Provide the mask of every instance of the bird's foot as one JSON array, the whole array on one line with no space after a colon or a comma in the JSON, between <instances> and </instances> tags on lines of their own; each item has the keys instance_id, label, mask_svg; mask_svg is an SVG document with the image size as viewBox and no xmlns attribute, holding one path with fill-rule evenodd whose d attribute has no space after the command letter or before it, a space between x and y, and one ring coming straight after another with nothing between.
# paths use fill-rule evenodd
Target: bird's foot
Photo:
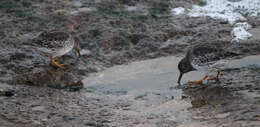
<instances>
[{"instance_id":1,"label":"bird's foot","mask_svg":"<svg viewBox=\"0 0 260 127\"><path fill-rule=\"evenodd\" d=\"M65 66L64 64L60 64L57 62L52 62L52 65L59 68L64 69L65 69L64 65Z\"/></svg>"},{"instance_id":2,"label":"bird's foot","mask_svg":"<svg viewBox=\"0 0 260 127\"><path fill-rule=\"evenodd\" d=\"M191 85L203 84L203 80L198 80L200 81L189 81L188 84Z\"/></svg>"},{"instance_id":3,"label":"bird's foot","mask_svg":"<svg viewBox=\"0 0 260 127\"><path fill-rule=\"evenodd\" d=\"M219 81L220 79L221 74L221 70L218 70L218 72L217 76L209 78L208 80L214 80Z\"/></svg>"},{"instance_id":4,"label":"bird's foot","mask_svg":"<svg viewBox=\"0 0 260 127\"><path fill-rule=\"evenodd\" d=\"M201 79L202 80L196 81L189 81L188 84L193 85L199 84L203 84L203 81L207 79L208 77L208 75L204 75L206 76Z\"/></svg>"},{"instance_id":5,"label":"bird's foot","mask_svg":"<svg viewBox=\"0 0 260 127\"><path fill-rule=\"evenodd\" d=\"M221 76L215 76L217 77L212 77L207 80L214 80L219 81L220 77Z\"/></svg>"},{"instance_id":6,"label":"bird's foot","mask_svg":"<svg viewBox=\"0 0 260 127\"><path fill-rule=\"evenodd\" d=\"M50 56L50 59L53 66L63 69L65 69L64 64L60 64L54 60L52 56Z\"/></svg>"}]
</instances>

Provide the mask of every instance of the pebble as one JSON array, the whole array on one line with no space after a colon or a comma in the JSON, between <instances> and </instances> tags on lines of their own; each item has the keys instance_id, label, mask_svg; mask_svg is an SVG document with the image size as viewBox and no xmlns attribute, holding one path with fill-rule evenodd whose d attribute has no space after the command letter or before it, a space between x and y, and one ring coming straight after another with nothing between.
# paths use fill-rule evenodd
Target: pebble
<instances>
[{"instance_id":1,"label":"pebble","mask_svg":"<svg viewBox=\"0 0 260 127\"><path fill-rule=\"evenodd\" d=\"M229 111L228 113L224 113L215 115L215 118L222 119L228 117L230 115Z\"/></svg>"},{"instance_id":2,"label":"pebble","mask_svg":"<svg viewBox=\"0 0 260 127\"><path fill-rule=\"evenodd\" d=\"M45 107L43 106L35 106L37 107L33 107L32 110L33 111L37 111L44 112L45 111Z\"/></svg>"},{"instance_id":3,"label":"pebble","mask_svg":"<svg viewBox=\"0 0 260 127\"><path fill-rule=\"evenodd\" d=\"M14 91L12 90L0 90L0 96L3 96L10 97L14 95Z\"/></svg>"}]
</instances>

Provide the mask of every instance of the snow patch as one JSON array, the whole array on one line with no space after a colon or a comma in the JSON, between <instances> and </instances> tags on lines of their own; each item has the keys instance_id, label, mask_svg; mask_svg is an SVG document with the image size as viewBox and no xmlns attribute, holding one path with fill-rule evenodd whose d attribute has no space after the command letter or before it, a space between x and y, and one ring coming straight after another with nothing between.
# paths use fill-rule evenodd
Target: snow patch
<instances>
[{"instance_id":1,"label":"snow patch","mask_svg":"<svg viewBox=\"0 0 260 127\"><path fill-rule=\"evenodd\" d=\"M86 49L84 49L80 51L81 55L91 55L91 51Z\"/></svg>"},{"instance_id":2,"label":"snow patch","mask_svg":"<svg viewBox=\"0 0 260 127\"><path fill-rule=\"evenodd\" d=\"M233 29L231 33L231 34L233 38L231 42L234 43L236 43L240 41L241 40L247 40L253 36L252 34L247 31L248 30L252 28L253 27L246 22L243 23L239 23L235 24Z\"/></svg>"},{"instance_id":3,"label":"snow patch","mask_svg":"<svg viewBox=\"0 0 260 127\"><path fill-rule=\"evenodd\" d=\"M242 22L238 23L237 23L233 26L236 27L240 27L246 30L248 30L252 28L252 26L246 22L240 23Z\"/></svg>"},{"instance_id":4,"label":"snow patch","mask_svg":"<svg viewBox=\"0 0 260 127\"><path fill-rule=\"evenodd\" d=\"M78 15L80 13L89 12L97 10L94 8L82 7L84 8L80 8L76 10L70 12L71 15Z\"/></svg>"},{"instance_id":5,"label":"snow patch","mask_svg":"<svg viewBox=\"0 0 260 127\"><path fill-rule=\"evenodd\" d=\"M246 40L253 36L252 35L252 34L247 31L247 30L251 29L251 25L245 22L247 21L246 16L260 16L260 0L204 0L205 4L205 5L198 6L200 5L193 5L192 9L188 9L188 15L192 17L207 16L217 19L221 19L225 20L229 22L229 24L233 25L234 27L231 33L233 37L232 42L238 42L241 40ZM173 14L183 14L186 10L180 7L172 9Z\"/></svg>"},{"instance_id":6,"label":"snow patch","mask_svg":"<svg viewBox=\"0 0 260 127\"><path fill-rule=\"evenodd\" d=\"M184 13L185 12L185 8L181 7L177 7L179 8L175 8L171 10L174 15L179 15Z\"/></svg>"},{"instance_id":7,"label":"snow patch","mask_svg":"<svg viewBox=\"0 0 260 127\"><path fill-rule=\"evenodd\" d=\"M126 11L137 11L138 8L135 6L128 6L127 8L126 6Z\"/></svg>"},{"instance_id":8,"label":"snow patch","mask_svg":"<svg viewBox=\"0 0 260 127\"><path fill-rule=\"evenodd\" d=\"M190 10L188 15L193 16L191 17L204 16L209 16L213 18L226 20L231 24L233 24L237 22L238 21L246 21L246 18L243 16L259 16L260 14L260 1L258 0L243 0L236 2L231 2L228 0L204 0L206 1L206 5L205 6L193 5L193 8Z\"/></svg>"}]
</instances>

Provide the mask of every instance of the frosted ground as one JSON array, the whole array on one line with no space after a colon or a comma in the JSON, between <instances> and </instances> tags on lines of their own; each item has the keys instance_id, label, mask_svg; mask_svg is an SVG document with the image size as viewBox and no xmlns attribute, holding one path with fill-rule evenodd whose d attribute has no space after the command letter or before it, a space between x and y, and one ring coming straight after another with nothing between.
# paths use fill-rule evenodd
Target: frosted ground
<instances>
[{"instance_id":1,"label":"frosted ground","mask_svg":"<svg viewBox=\"0 0 260 127\"><path fill-rule=\"evenodd\" d=\"M172 9L173 14L178 15L186 13L188 15L192 17L207 16L217 19L220 19L228 21L233 27L233 31L231 32L232 38L233 36L232 42L238 42L241 40L246 40L252 37L253 35L247 31L251 29L251 25L247 23L247 16L260 16L260 1L258 0L201 0L200 5L193 5L191 9L185 9L181 7L176 8Z\"/></svg>"}]
</instances>

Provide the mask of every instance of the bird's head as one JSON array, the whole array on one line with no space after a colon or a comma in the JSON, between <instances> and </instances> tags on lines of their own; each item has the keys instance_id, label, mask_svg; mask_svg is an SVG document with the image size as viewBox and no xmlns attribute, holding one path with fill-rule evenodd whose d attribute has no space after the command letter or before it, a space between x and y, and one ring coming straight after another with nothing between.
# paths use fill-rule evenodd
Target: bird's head
<instances>
[{"instance_id":1,"label":"bird's head","mask_svg":"<svg viewBox=\"0 0 260 127\"><path fill-rule=\"evenodd\" d=\"M192 66L187 58L184 58L179 62L178 67L180 73L179 76L178 81L179 85L182 78L183 74L184 74L191 71L195 70Z\"/></svg>"}]
</instances>

